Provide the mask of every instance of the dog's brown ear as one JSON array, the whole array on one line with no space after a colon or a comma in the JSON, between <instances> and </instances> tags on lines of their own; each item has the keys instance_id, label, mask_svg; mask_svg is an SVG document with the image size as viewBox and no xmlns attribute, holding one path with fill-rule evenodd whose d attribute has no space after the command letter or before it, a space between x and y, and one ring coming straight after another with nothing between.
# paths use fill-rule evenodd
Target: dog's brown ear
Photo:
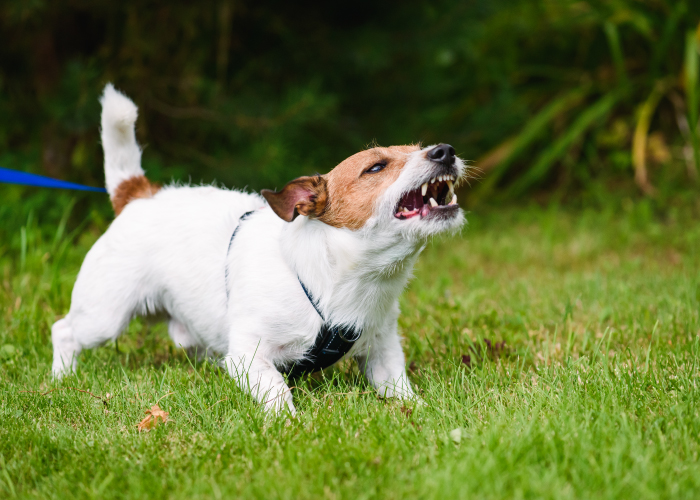
<instances>
[{"instance_id":1,"label":"dog's brown ear","mask_svg":"<svg viewBox=\"0 0 700 500\"><path fill-rule=\"evenodd\" d=\"M262 190L261 193L272 209L279 217L288 222L292 221L299 215L318 217L325 211L328 201L328 193L326 179L320 176L310 177L300 177L290 182L280 191Z\"/></svg>"}]
</instances>

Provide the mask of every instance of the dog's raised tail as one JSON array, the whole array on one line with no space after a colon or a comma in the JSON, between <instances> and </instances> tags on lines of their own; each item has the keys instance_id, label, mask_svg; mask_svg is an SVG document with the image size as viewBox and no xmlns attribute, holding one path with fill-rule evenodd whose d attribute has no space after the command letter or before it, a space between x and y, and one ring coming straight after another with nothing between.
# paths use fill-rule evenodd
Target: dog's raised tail
<instances>
[{"instance_id":1,"label":"dog's raised tail","mask_svg":"<svg viewBox=\"0 0 700 500\"><path fill-rule=\"evenodd\" d=\"M130 99L120 92L110 83L106 85L100 101L102 106L101 125L101 136L104 153L104 163L106 183L106 188L109 194L117 216L132 199L150 197L158 191L159 187L150 183L141 167L141 151L136 141L135 132L135 124L138 113L137 107Z\"/></svg>"}]
</instances>

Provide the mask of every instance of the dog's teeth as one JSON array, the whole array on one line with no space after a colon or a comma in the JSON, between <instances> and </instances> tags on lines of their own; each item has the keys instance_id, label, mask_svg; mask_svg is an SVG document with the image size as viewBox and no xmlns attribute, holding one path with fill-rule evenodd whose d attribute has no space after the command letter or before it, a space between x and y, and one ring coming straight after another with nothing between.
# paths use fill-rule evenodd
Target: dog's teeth
<instances>
[{"instance_id":1,"label":"dog's teeth","mask_svg":"<svg viewBox=\"0 0 700 500\"><path fill-rule=\"evenodd\" d=\"M456 194L453 194L453 196L452 200L449 204L449 205L453 205L457 204L457 198Z\"/></svg>"},{"instance_id":2,"label":"dog's teeth","mask_svg":"<svg viewBox=\"0 0 700 500\"><path fill-rule=\"evenodd\" d=\"M421 187L421 190L422 196L425 196L427 192L428 187L428 183L424 183Z\"/></svg>"},{"instance_id":3,"label":"dog's teeth","mask_svg":"<svg viewBox=\"0 0 700 500\"><path fill-rule=\"evenodd\" d=\"M437 179L433 178L430 180L430 184L436 183L435 182L435 180Z\"/></svg>"},{"instance_id":4,"label":"dog's teeth","mask_svg":"<svg viewBox=\"0 0 700 500\"><path fill-rule=\"evenodd\" d=\"M429 200L430 205L433 207L437 207L438 205L438 204L435 200L435 199L431 197Z\"/></svg>"},{"instance_id":5,"label":"dog's teeth","mask_svg":"<svg viewBox=\"0 0 700 500\"><path fill-rule=\"evenodd\" d=\"M409 211L406 207L402 207L403 212L408 213Z\"/></svg>"},{"instance_id":6,"label":"dog's teeth","mask_svg":"<svg viewBox=\"0 0 700 500\"><path fill-rule=\"evenodd\" d=\"M454 185L452 181L450 180L446 180L446 182L451 193L454 189Z\"/></svg>"}]
</instances>

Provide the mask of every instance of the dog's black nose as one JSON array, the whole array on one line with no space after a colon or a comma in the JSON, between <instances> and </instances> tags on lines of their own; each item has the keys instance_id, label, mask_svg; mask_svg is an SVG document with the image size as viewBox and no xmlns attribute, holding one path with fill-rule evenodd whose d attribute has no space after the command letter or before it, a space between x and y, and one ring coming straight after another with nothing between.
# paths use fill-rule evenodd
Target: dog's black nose
<instances>
[{"instance_id":1,"label":"dog's black nose","mask_svg":"<svg viewBox=\"0 0 700 500\"><path fill-rule=\"evenodd\" d=\"M451 145L447 144L439 144L427 153L427 157L431 160L437 162L450 165L450 164L454 164L455 158L455 150Z\"/></svg>"}]
</instances>

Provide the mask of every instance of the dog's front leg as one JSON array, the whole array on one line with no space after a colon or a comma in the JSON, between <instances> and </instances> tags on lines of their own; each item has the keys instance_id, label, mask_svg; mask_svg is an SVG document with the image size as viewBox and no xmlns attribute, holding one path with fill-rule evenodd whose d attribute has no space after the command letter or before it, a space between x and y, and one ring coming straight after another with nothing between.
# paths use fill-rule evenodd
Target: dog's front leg
<instances>
[{"instance_id":1,"label":"dog's front leg","mask_svg":"<svg viewBox=\"0 0 700 500\"><path fill-rule=\"evenodd\" d=\"M226 366L229 373L236 381L241 389L249 393L259 402L264 405L266 412L280 413L287 410L294 416L296 413L291 392L280 372L275 368L274 364L254 354L240 354L229 354L226 359Z\"/></svg>"},{"instance_id":2,"label":"dog's front leg","mask_svg":"<svg viewBox=\"0 0 700 500\"><path fill-rule=\"evenodd\" d=\"M376 389L380 397L390 398L411 399L416 397L407 376L405 365L405 359L398 334L395 318L385 330L371 336L371 340L364 345L362 351L354 354L359 366L372 386Z\"/></svg>"}]
</instances>

